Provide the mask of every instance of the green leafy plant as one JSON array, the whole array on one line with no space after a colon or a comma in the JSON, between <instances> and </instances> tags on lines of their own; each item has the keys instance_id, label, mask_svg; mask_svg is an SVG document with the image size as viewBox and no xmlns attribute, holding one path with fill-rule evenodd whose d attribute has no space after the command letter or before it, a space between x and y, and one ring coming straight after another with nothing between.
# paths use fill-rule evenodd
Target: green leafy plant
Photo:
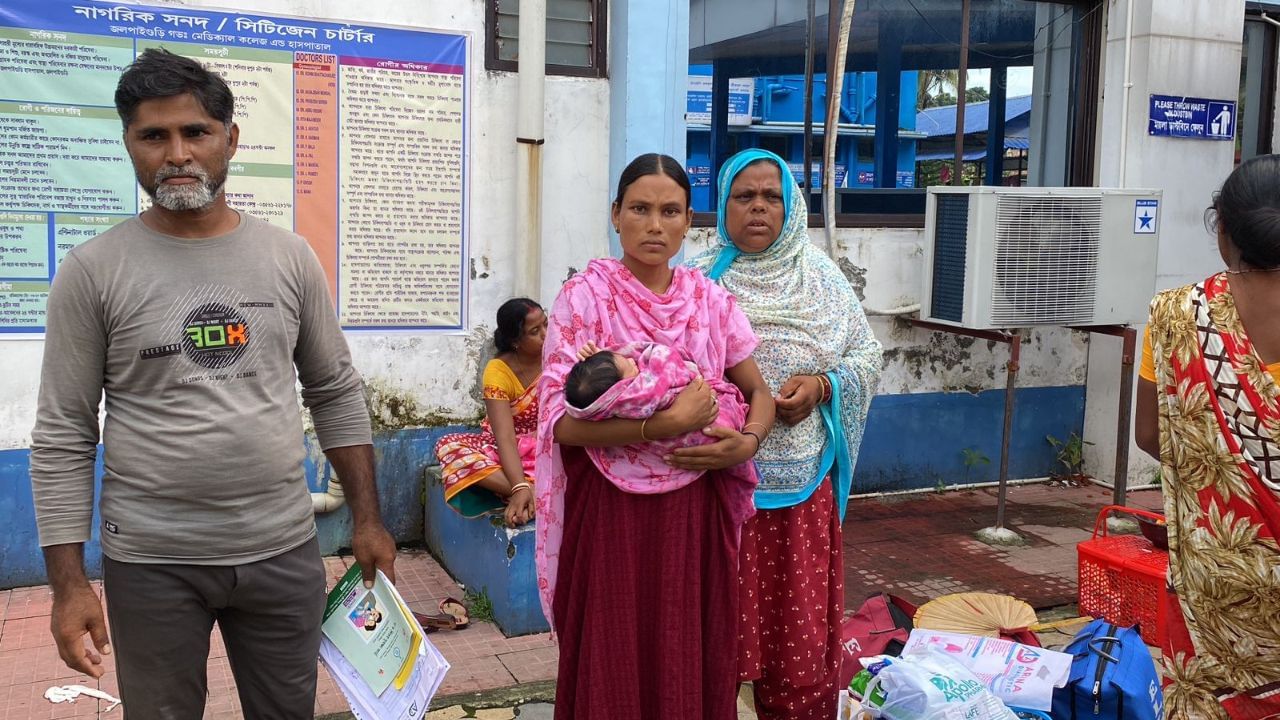
<instances>
[{"instance_id":1,"label":"green leafy plant","mask_svg":"<svg viewBox=\"0 0 1280 720\"><path fill-rule=\"evenodd\" d=\"M469 589L465 591L465 603L468 609L469 616L472 621L485 622L494 622L492 603L487 593L487 589L483 588L478 591Z\"/></svg>"},{"instance_id":2,"label":"green leafy plant","mask_svg":"<svg viewBox=\"0 0 1280 720\"><path fill-rule=\"evenodd\" d=\"M1046 440L1055 450L1058 467L1062 471L1057 473L1051 472L1051 477L1062 480L1078 480L1088 477L1084 472L1084 447L1087 443L1077 434L1072 432L1066 440L1059 439L1052 435L1047 435Z\"/></svg>"},{"instance_id":3,"label":"green leafy plant","mask_svg":"<svg viewBox=\"0 0 1280 720\"><path fill-rule=\"evenodd\" d=\"M961 450L962 462L965 467L965 481L967 485L970 481L970 477L973 470L977 467L991 464L990 458L976 448L965 448Z\"/></svg>"}]
</instances>

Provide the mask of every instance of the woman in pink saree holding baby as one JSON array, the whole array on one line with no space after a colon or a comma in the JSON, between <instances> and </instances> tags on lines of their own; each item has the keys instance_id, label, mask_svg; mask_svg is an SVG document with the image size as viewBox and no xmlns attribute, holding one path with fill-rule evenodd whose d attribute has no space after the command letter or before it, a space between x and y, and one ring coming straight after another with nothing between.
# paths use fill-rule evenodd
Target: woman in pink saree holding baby
<instances>
[{"instance_id":1,"label":"woman in pink saree holding baby","mask_svg":"<svg viewBox=\"0 0 1280 720\"><path fill-rule=\"evenodd\" d=\"M754 471L744 469L773 425L774 402L751 355L757 340L733 297L690 268L669 266L691 223L689 180L680 163L669 157L650 153L637 158L623 171L611 215L623 248L622 260L596 260L566 283L551 310L544 357L536 466L539 583L544 609L558 637L560 650L556 718L642 720L676 718L730 719L736 717L736 600L738 548L742 525L753 511ZM699 373L665 408L640 418L622 416L577 417L567 412L564 380L585 346L613 350L638 341L663 345L696 365ZM694 432L704 432L715 441L671 450L658 468L653 454L627 450ZM721 403L740 403L743 415L720 413ZM607 463L586 449L613 449ZM723 417L743 417L741 427L725 426Z\"/></svg>"}]
</instances>

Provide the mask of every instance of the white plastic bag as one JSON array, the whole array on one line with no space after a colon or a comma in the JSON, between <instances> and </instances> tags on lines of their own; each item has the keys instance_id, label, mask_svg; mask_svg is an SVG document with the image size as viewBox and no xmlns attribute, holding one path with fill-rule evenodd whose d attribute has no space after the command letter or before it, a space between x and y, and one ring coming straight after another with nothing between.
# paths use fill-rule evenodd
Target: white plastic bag
<instances>
[{"instance_id":1,"label":"white plastic bag","mask_svg":"<svg viewBox=\"0 0 1280 720\"><path fill-rule=\"evenodd\" d=\"M877 688L885 693L885 701L881 706L866 705L874 717L890 720L1017 720L1016 715L963 666L947 655L936 651L897 658L885 656L863 659L864 665L874 670L874 664L883 663L867 687L864 697L873 697Z\"/></svg>"},{"instance_id":2,"label":"white plastic bag","mask_svg":"<svg viewBox=\"0 0 1280 720\"><path fill-rule=\"evenodd\" d=\"M917 628L913 630L901 654L911 655L932 651L945 653L963 665L999 699L1010 705L1045 711L1051 710L1054 689L1065 685L1071 668L1072 658L1070 654L1025 645L997 638L979 637Z\"/></svg>"}]
</instances>

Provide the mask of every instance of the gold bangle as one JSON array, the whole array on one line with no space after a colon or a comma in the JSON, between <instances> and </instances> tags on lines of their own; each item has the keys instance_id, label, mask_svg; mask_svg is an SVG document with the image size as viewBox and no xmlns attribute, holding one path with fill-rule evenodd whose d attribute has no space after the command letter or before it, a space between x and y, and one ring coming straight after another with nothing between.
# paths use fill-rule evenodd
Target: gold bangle
<instances>
[{"instance_id":1,"label":"gold bangle","mask_svg":"<svg viewBox=\"0 0 1280 720\"><path fill-rule=\"evenodd\" d=\"M644 418L641 423L640 428L640 437L643 442L651 442L650 438L646 437L645 430L646 423L649 418Z\"/></svg>"},{"instance_id":2,"label":"gold bangle","mask_svg":"<svg viewBox=\"0 0 1280 720\"><path fill-rule=\"evenodd\" d=\"M821 374L818 374L813 376L819 380L821 397L820 402L824 403L829 401L832 397L833 389L828 378Z\"/></svg>"},{"instance_id":3,"label":"gold bangle","mask_svg":"<svg viewBox=\"0 0 1280 720\"><path fill-rule=\"evenodd\" d=\"M767 430L763 423L757 422L749 422L744 425L742 432L745 433L748 428L754 425L760 427L762 432Z\"/></svg>"},{"instance_id":4,"label":"gold bangle","mask_svg":"<svg viewBox=\"0 0 1280 720\"><path fill-rule=\"evenodd\" d=\"M512 497L517 491L524 489L528 489L532 490L532 484L528 482L522 482L516 484L512 486L508 494L508 498Z\"/></svg>"}]
</instances>

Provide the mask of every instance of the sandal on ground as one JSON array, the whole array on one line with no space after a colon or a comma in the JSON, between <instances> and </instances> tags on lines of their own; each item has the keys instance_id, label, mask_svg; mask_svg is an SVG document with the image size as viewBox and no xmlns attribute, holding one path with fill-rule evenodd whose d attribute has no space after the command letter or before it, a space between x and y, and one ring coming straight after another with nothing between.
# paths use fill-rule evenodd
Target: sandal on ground
<instances>
[{"instance_id":1,"label":"sandal on ground","mask_svg":"<svg viewBox=\"0 0 1280 720\"><path fill-rule=\"evenodd\" d=\"M448 597L440 601L439 606L440 612L454 620L454 629L462 629L469 626L469 612L466 606L460 601L454 598Z\"/></svg>"},{"instance_id":2,"label":"sandal on ground","mask_svg":"<svg viewBox=\"0 0 1280 720\"><path fill-rule=\"evenodd\" d=\"M424 633L432 633L440 629L457 629L457 624L454 616L446 613L434 615L413 611L412 615L422 628Z\"/></svg>"}]
</instances>

